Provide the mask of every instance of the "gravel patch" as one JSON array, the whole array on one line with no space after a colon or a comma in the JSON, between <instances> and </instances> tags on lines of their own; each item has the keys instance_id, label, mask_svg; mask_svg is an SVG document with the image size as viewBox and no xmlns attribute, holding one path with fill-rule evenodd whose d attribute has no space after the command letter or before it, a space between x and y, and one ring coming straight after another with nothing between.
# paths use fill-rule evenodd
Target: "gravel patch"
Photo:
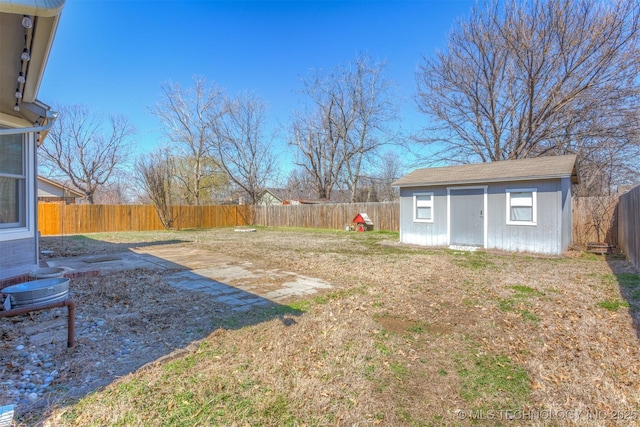
<instances>
[{"instance_id":1,"label":"gravel patch","mask_svg":"<svg viewBox=\"0 0 640 427\"><path fill-rule=\"evenodd\" d=\"M0 403L16 405L16 413L24 413L85 394L109 383L115 378L134 371L144 365L202 338L213 330L213 319L229 315L230 308L196 292L177 290L166 283L159 272L144 270L133 270L101 276L77 277L71 280L69 297L77 303L76 326L76 347L67 349L67 310L63 308L41 311L3 319L0 323L0 378Z\"/></svg>"}]
</instances>

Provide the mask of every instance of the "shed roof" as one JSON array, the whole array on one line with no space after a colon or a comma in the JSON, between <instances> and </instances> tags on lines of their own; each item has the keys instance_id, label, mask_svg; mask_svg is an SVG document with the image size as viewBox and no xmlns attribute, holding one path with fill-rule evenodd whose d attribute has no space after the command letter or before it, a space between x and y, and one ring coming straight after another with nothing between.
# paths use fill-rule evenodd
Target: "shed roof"
<instances>
[{"instance_id":1,"label":"shed roof","mask_svg":"<svg viewBox=\"0 0 640 427\"><path fill-rule=\"evenodd\" d=\"M552 156L521 159L443 167L417 169L394 182L393 185L399 187L406 187L461 184L476 184L480 183L561 178L570 177L573 183L578 183L578 176L576 164L577 155L565 155L563 156Z\"/></svg>"}]
</instances>

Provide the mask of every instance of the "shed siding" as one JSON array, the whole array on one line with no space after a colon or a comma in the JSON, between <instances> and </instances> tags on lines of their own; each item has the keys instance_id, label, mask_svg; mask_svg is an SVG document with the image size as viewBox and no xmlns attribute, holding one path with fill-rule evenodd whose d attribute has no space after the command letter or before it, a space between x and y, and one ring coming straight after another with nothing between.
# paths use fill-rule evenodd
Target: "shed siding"
<instances>
[{"instance_id":1,"label":"shed siding","mask_svg":"<svg viewBox=\"0 0 640 427\"><path fill-rule=\"evenodd\" d=\"M513 251L531 252L558 255L567 248L571 240L571 187L570 178L545 180L492 183L487 186L487 235L486 248ZM404 243L432 246L445 246L449 244L449 237L447 233L447 187L430 187L406 187L400 189L400 240ZM519 225L507 224L507 202L506 189L535 188L537 193L536 210L536 225ZM434 223L417 223L413 221L413 194L422 192L434 192ZM450 190L457 186L449 186Z\"/></svg>"},{"instance_id":2,"label":"shed siding","mask_svg":"<svg viewBox=\"0 0 640 427\"><path fill-rule=\"evenodd\" d=\"M417 187L400 189L400 239L402 243L422 245L425 246L444 246L448 245L447 234L447 192L445 187ZM434 222L414 222L413 217L413 195L417 193L423 193L426 192L434 192L433 209Z\"/></svg>"},{"instance_id":3,"label":"shed siding","mask_svg":"<svg viewBox=\"0 0 640 427\"><path fill-rule=\"evenodd\" d=\"M560 180L554 180L550 181L522 181L493 184L489 187L488 228L488 235L487 248L492 248L510 251L524 251L551 254L560 254L560 232L561 226L559 222L560 216ZM536 225L519 225L507 224L506 189L535 188L537 192L537 201L536 205L537 218Z\"/></svg>"}]
</instances>

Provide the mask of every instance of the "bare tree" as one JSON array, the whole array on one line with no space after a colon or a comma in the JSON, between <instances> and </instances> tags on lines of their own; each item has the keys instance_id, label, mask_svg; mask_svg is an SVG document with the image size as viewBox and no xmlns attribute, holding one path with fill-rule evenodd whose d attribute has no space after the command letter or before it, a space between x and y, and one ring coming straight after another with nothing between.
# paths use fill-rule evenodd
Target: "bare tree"
<instances>
[{"instance_id":1,"label":"bare tree","mask_svg":"<svg viewBox=\"0 0 640 427\"><path fill-rule=\"evenodd\" d=\"M230 184L228 176L219 166L219 162L215 161L209 156L204 157L199 160L192 158L173 154L173 160L175 167L175 173L173 189L174 195L174 200L177 204L196 205L196 194L197 196L197 203L202 205L215 203L220 200L223 195L227 194ZM197 194L194 190L194 187L190 185L191 181L184 178L190 176L196 166L200 168L201 176L198 181L199 184Z\"/></svg>"},{"instance_id":2,"label":"bare tree","mask_svg":"<svg viewBox=\"0 0 640 427\"><path fill-rule=\"evenodd\" d=\"M303 168L297 167L290 171L287 177L283 188L285 197L292 199L305 199L309 200L314 199L317 197L316 191L314 189L313 179Z\"/></svg>"},{"instance_id":3,"label":"bare tree","mask_svg":"<svg viewBox=\"0 0 640 427\"><path fill-rule=\"evenodd\" d=\"M385 125L395 117L395 106L392 100L393 90L392 81L385 77L385 64L374 62L366 55L358 55L353 62L339 67L328 73L316 71L304 81L303 95L308 99L306 109L297 113L294 120L291 144L297 149L297 164L302 167L313 177L318 196L322 199L331 197L331 191L342 181L350 191L352 201L356 200L358 184L368 157L375 155L380 147L391 142L391 133Z\"/></svg>"},{"instance_id":4,"label":"bare tree","mask_svg":"<svg viewBox=\"0 0 640 427\"><path fill-rule=\"evenodd\" d=\"M502 160L553 154L579 153L583 161L588 161L587 155L603 145L637 144L638 128L637 112L639 104L638 55L639 8L637 0L617 0L609 2L590 0L507 1L489 0L482 9L476 6L468 19L460 21L449 37L446 51L424 59L416 75L418 83L417 103L420 109L429 116L434 125L428 129L424 141L436 144L442 149L437 153L440 159L459 162Z\"/></svg>"},{"instance_id":5,"label":"bare tree","mask_svg":"<svg viewBox=\"0 0 640 427\"><path fill-rule=\"evenodd\" d=\"M137 180L146 195L154 205L163 226L167 229L173 228L174 221L173 210L173 182L175 175L175 165L174 160L169 149L165 148L161 148L150 154L141 155L135 162L135 171Z\"/></svg>"},{"instance_id":6,"label":"bare tree","mask_svg":"<svg viewBox=\"0 0 640 427\"><path fill-rule=\"evenodd\" d=\"M260 193L275 173L275 159L271 145L271 140L265 134L265 116L266 108L264 102L254 94L245 93L234 98L226 99L223 114L214 114L211 118L211 126L216 134L209 146L210 152L217 162L222 171L226 173L230 180L246 193L250 197L251 204L255 204Z\"/></svg>"},{"instance_id":7,"label":"bare tree","mask_svg":"<svg viewBox=\"0 0 640 427\"><path fill-rule=\"evenodd\" d=\"M345 165L346 181L351 194L351 201L355 203L358 190L358 185L367 161L371 161L373 157L378 155L379 148L392 142L395 138L392 131L387 127L388 123L396 117L396 106L393 100L393 82L385 76L386 64L381 62L374 62L368 55L359 55L351 64L341 70L342 82L350 96L354 117L350 129L345 125L346 134L345 155L349 160Z\"/></svg>"},{"instance_id":8,"label":"bare tree","mask_svg":"<svg viewBox=\"0 0 640 427\"><path fill-rule=\"evenodd\" d=\"M153 108L152 113L159 118L164 128L165 135L173 145L177 156L183 159L182 161L188 163L188 167L176 167L176 178L181 181L189 204L200 205L203 193L207 193L212 189L206 188L212 181L206 178L210 172L211 159L208 151L208 147L214 137L214 124L221 113L224 105L224 97L220 88L213 83L209 85L204 77L193 77L193 87L185 89L175 83L166 83L161 86L163 97L162 101Z\"/></svg>"},{"instance_id":9,"label":"bare tree","mask_svg":"<svg viewBox=\"0 0 640 427\"><path fill-rule=\"evenodd\" d=\"M58 106L59 116L49 133L46 142L40 147L39 154L40 163L52 172L59 170L66 176L74 187L85 194L89 203L94 203L94 195L98 188L108 183L114 172L125 165L130 151L129 140L134 133L134 129L127 119L121 116L111 116L106 125L104 118L96 114L86 106L73 105L75 106Z\"/></svg>"},{"instance_id":10,"label":"bare tree","mask_svg":"<svg viewBox=\"0 0 640 427\"><path fill-rule=\"evenodd\" d=\"M403 172L404 167L400 156L395 152L390 151L383 154L380 158L378 164L377 173L379 189L378 191L380 201L390 201L397 200L399 196L397 189L392 186L393 182L399 179Z\"/></svg>"},{"instance_id":11,"label":"bare tree","mask_svg":"<svg viewBox=\"0 0 640 427\"><path fill-rule=\"evenodd\" d=\"M135 190L131 184L132 180L131 172L125 171L116 171L109 183L99 188L94 195L94 202L98 204L115 204L117 205L130 203Z\"/></svg>"},{"instance_id":12,"label":"bare tree","mask_svg":"<svg viewBox=\"0 0 640 427\"><path fill-rule=\"evenodd\" d=\"M291 144L297 148L295 163L304 169L306 173L312 180L318 199L330 199L332 191L339 181L345 162L342 149L343 138L335 127L331 118L334 106L332 102L328 102L327 105L317 105L314 110L303 113L298 113L293 123L293 135Z\"/></svg>"},{"instance_id":13,"label":"bare tree","mask_svg":"<svg viewBox=\"0 0 640 427\"><path fill-rule=\"evenodd\" d=\"M353 201L358 202L387 202L399 199L399 192L392 184L399 179L402 174L404 167L403 163L398 153L394 151L388 151L375 159L374 168L370 175L364 175L360 177L360 183L356 197Z\"/></svg>"}]
</instances>

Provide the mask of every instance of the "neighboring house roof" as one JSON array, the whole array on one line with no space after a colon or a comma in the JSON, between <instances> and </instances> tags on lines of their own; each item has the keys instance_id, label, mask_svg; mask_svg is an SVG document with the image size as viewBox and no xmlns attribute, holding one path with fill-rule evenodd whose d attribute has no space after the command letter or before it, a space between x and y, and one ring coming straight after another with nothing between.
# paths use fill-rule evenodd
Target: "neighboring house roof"
<instances>
[{"instance_id":1,"label":"neighboring house roof","mask_svg":"<svg viewBox=\"0 0 640 427\"><path fill-rule=\"evenodd\" d=\"M291 198L290 199L286 199L283 203L284 204L290 205L309 204L327 204L338 203L334 201L326 199L306 199L298 198L300 199Z\"/></svg>"},{"instance_id":2,"label":"neighboring house roof","mask_svg":"<svg viewBox=\"0 0 640 427\"><path fill-rule=\"evenodd\" d=\"M259 198L272 197L270 198L276 199L280 202L282 202L286 198L284 189L269 188L265 188L260 194Z\"/></svg>"},{"instance_id":3,"label":"neighboring house roof","mask_svg":"<svg viewBox=\"0 0 640 427\"><path fill-rule=\"evenodd\" d=\"M573 183L578 183L578 176L576 164L577 155L567 155L565 156L552 156L500 161L484 163L419 169L414 171L394 182L393 186L402 187L465 184L472 184L490 182L548 179L570 177Z\"/></svg>"},{"instance_id":4,"label":"neighboring house roof","mask_svg":"<svg viewBox=\"0 0 640 427\"><path fill-rule=\"evenodd\" d=\"M51 122L56 116L48 110L50 108L36 99L63 5L65 0L0 0L0 127L19 128L39 128ZM34 130L46 132L47 128ZM22 58L27 52L29 57ZM16 96L19 91L20 96Z\"/></svg>"},{"instance_id":5,"label":"neighboring house roof","mask_svg":"<svg viewBox=\"0 0 640 427\"><path fill-rule=\"evenodd\" d=\"M69 187L44 177L38 175L38 198L81 198L86 196L84 194Z\"/></svg>"},{"instance_id":6,"label":"neighboring house roof","mask_svg":"<svg viewBox=\"0 0 640 427\"><path fill-rule=\"evenodd\" d=\"M305 191L301 190L292 190L280 188L266 188L261 192L260 197L261 199L265 198L268 194L275 199L279 200L281 203L294 202L301 204L310 204L337 203L348 202L350 193L348 191L340 190L333 190L331 194L331 199L328 200L324 199L317 199L314 191L309 190Z\"/></svg>"}]
</instances>

